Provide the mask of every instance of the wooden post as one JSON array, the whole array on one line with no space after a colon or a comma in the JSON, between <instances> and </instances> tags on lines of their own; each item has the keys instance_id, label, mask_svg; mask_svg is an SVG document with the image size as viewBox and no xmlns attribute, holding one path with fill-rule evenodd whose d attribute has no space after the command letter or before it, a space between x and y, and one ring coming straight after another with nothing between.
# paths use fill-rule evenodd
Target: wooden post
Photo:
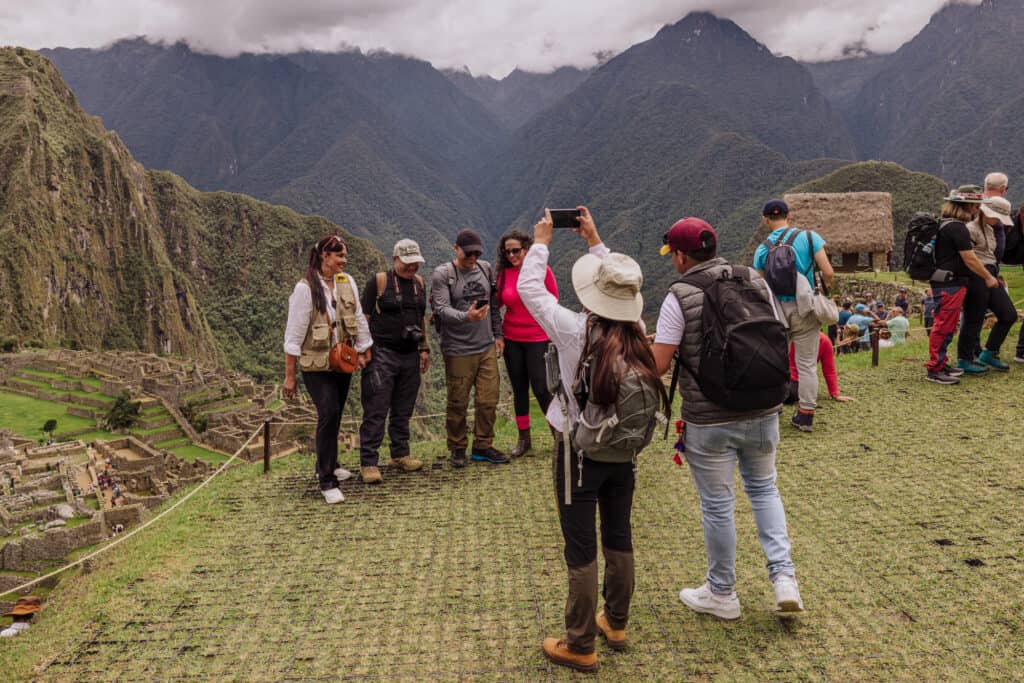
<instances>
[{"instance_id":1,"label":"wooden post","mask_svg":"<svg viewBox=\"0 0 1024 683\"><path fill-rule=\"evenodd\" d=\"M270 445L270 420L265 420L263 432L263 454L264 466L263 470L264 474L269 473L270 469L270 456L271 452Z\"/></svg>"},{"instance_id":2,"label":"wooden post","mask_svg":"<svg viewBox=\"0 0 1024 683\"><path fill-rule=\"evenodd\" d=\"M878 328L872 328L870 336L870 342L872 353L872 367L877 367L879 364L879 332Z\"/></svg>"}]
</instances>

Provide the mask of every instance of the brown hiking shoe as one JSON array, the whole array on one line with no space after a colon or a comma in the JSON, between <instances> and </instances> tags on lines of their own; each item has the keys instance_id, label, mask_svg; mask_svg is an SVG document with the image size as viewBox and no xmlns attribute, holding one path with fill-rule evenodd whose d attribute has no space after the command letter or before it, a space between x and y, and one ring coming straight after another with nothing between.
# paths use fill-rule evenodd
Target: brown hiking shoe
<instances>
[{"instance_id":1,"label":"brown hiking shoe","mask_svg":"<svg viewBox=\"0 0 1024 683\"><path fill-rule=\"evenodd\" d=\"M610 625L606 617L603 609L596 614L596 623L602 634L605 638L609 647L614 650L623 650L627 647L626 629L613 629Z\"/></svg>"},{"instance_id":2,"label":"brown hiking shoe","mask_svg":"<svg viewBox=\"0 0 1024 683\"><path fill-rule=\"evenodd\" d=\"M383 479L379 469L375 466L364 466L360 468L360 473L363 483L370 484L377 484L382 483Z\"/></svg>"},{"instance_id":3,"label":"brown hiking shoe","mask_svg":"<svg viewBox=\"0 0 1024 683\"><path fill-rule=\"evenodd\" d=\"M596 652L585 654L579 654L569 650L567 639L547 638L543 642L542 647L545 654L549 660L556 664L584 672L595 673L599 670Z\"/></svg>"},{"instance_id":4,"label":"brown hiking shoe","mask_svg":"<svg viewBox=\"0 0 1024 683\"><path fill-rule=\"evenodd\" d=\"M388 463L388 467L400 469L405 472L412 472L421 469L423 465L423 462L410 456L405 456L398 458L392 458Z\"/></svg>"}]
</instances>

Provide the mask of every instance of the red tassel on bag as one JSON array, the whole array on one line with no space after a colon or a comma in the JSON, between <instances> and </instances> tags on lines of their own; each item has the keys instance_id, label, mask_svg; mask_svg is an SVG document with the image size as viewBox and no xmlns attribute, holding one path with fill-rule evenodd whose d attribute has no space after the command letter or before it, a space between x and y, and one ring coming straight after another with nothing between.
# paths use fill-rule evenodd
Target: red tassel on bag
<instances>
[{"instance_id":1,"label":"red tassel on bag","mask_svg":"<svg viewBox=\"0 0 1024 683\"><path fill-rule=\"evenodd\" d=\"M676 421L676 428L677 440L674 446L676 452L673 456L673 462L678 466L683 466L683 461L681 454L685 453L685 423L682 419Z\"/></svg>"}]
</instances>

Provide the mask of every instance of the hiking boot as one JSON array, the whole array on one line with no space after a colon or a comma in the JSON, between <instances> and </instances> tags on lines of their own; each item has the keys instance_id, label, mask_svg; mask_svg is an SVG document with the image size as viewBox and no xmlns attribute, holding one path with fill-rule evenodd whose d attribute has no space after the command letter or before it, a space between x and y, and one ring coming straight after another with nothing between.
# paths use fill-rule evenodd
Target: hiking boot
<instances>
[{"instance_id":1,"label":"hiking boot","mask_svg":"<svg viewBox=\"0 0 1024 683\"><path fill-rule=\"evenodd\" d=\"M679 597L682 602L696 612L705 613L727 620L734 620L739 618L741 613L740 603L735 591L728 595L719 595L712 592L707 582L695 589L684 589L680 591Z\"/></svg>"},{"instance_id":2,"label":"hiking boot","mask_svg":"<svg viewBox=\"0 0 1024 683\"><path fill-rule=\"evenodd\" d=\"M513 458L517 458L526 455L532 448L530 429L520 429L519 434L518 441L515 447L510 451L509 456Z\"/></svg>"},{"instance_id":3,"label":"hiking boot","mask_svg":"<svg viewBox=\"0 0 1024 683\"><path fill-rule=\"evenodd\" d=\"M797 413L795 413L791 421L792 425L802 432L812 432L813 430L814 410L809 411L804 409L799 409Z\"/></svg>"},{"instance_id":4,"label":"hiking boot","mask_svg":"<svg viewBox=\"0 0 1024 683\"><path fill-rule=\"evenodd\" d=\"M985 350L978 356L978 363L1004 372L1009 370L1010 366L999 359L998 355L989 350Z\"/></svg>"},{"instance_id":5,"label":"hiking boot","mask_svg":"<svg viewBox=\"0 0 1024 683\"><path fill-rule=\"evenodd\" d=\"M623 650L627 647L626 629L613 629L610 625L606 617L603 609L597 613L595 621L602 634L605 638L609 647L614 650L619 651Z\"/></svg>"},{"instance_id":6,"label":"hiking boot","mask_svg":"<svg viewBox=\"0 0 1024 683\"><path fill-rule=\"evenodd\" d=\"M471 459L475 461L485 461L494 464L508 464L510 460L504 453L492 447L482 449L472 449Z\"/></svg>"},{"instance_id":7,"label":"hiking boot","mask_svg":"<svg viewBox=\"0 0 1024 683\"><path fill-rule=\"evenodd\" d=\"M550 661L556 664L584 672L593 673L599 670L596 652L585 654L576 653L570 650L566 639L546 638L543 642L542 647L545 654Z\"/></svg>"},{"instance_id":8,"label":"hiking boot","mask_svg":"<svg viewBox=\"0 0 1024 683\"><path fill-rule=\"evenodd\" d=\"M973 361L968 359L959 359L956 366L965 373L969 375L975 375L987 373L988 368Z\"/></svg>"},{"instance_id":9,"label":"hiking boot","mask_svg":"<svg viewBox=\"0 0 1024 683\"><path fill-rule=\"evenodd\" d=\"M961 377L964 373L964 371L960 369L953 366L946 364L940 372L942 372L952 377L957 378Z\"/></svg>"},{"instance_id":10,"label":"hiking boot","mask_svg":"<svg viewBox=\"0 0 1024 683\"><path fill-rule=\"evenodd\" d=\"M393 458L388 462L387 467L396 468L406 472L412 472L421 469L423 464L421 461L410 456L406 456L398 458Z\"/></svg>"},{"instance_id":11,"label":"hiking boot","mask_svg":"<svg viewBox=\"0 0 1024 683\"><path fill-rule=\"evenodd\" d=\"M944 371L930 372L927 373L926 379L929 381L941 384L950 385L960 384L960 378L952 376Z\"/></svg>"},{"instance_id":12,"label":"hiking boot","mask_svg":"<svg viewBox=\"0 0 1024 683\"><path fill-rule=\"evenodd\" d=\"M776 609L776 613L782 616L791 616L804 611L804 606L802 602L795 577L785 574L781 574L774 579L773 584L775 596Z\"/></svg>"},{"instance_id":13,"label":"hiking boot","mask_svg":"<svg viewBox=\"0 0 1024 683\"><path fill-rule=\"evenodd\" d=\"M334 488L321 491L326 503L330 505L340 503L344 501L344 497L339 487Z\"/></svg>"},{"instance_id":14,"label":"hiking boot","mask_svg":"<svg viewBox=\"0 0 1024 683\"><path fill-rule=\"evenodd\" d=\"M451 463L453 467L462 468L467 465L467 461L465 449L453 449L451 457Z\"/></svg>"},{"instance_id":15,"label":"hiking boot","mask_svg":"<svg viewBox=\"0 0 1024 683\"><path fill-rule=\"evenodd\" d=\"M339 482L347 480L352 477L352 472L340 466L334 470L334 474L336 478Z\"/></svg>"},{"instance_id":16,"label":"hiking boot","mask_svg":"<svg viewBox=\"0 0 1024 683\"><path fill-rule=\"evenodd\" d=\"M378 467L374 466L364 466L359 469L363 483L370 484L380 484L383 480L382 476Z\"/></svg>"}]
</instances>

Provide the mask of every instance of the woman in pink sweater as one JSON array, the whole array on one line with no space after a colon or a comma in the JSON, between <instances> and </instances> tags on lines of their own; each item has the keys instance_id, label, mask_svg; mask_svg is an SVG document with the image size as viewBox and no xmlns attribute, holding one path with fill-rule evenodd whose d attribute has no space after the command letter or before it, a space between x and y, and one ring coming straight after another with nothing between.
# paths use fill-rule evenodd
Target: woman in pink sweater
<instances>
[{"instance_id":1,"label":"woman in pink sweater","mask_svg":"<svg viewBox=\"0 0 1024 683\"><path fill-rule=\"evenodd\" d=\"M834 348L831 341L825 333L820 333L819 346L817 361L821 366L830 397L839 402L849 402L855 399L842 395L839 389L835 359ZM790 392L785 403L790 404L797 402L797 386L799 378L798 371L795 361L795 354L794 347L791 343L789 351L790 377Z\"/></svg>"},{"instance_id":2,"label":"woman in pink sweater","mask_svg":"<svg viewBox=\"0 0 1024 683\"><path fill-rule=\"evenodd\" d=\"M517 291L518 278L521 264L532 243L532 238L521 231L513 230L503 235L498 244L496 286L498 306L505 306L503 320L504 358L513 393L516 419L519 434L518 443L510 452L511 457L523 456L532 448L530 428L529 391L531 387L542 411L546 413L552 397L547 388L544 357L549 341L548 337L522 303ZM558 293L553 272L547 267L545 286L557 299Z\"/></svg>"}]
</instances>

